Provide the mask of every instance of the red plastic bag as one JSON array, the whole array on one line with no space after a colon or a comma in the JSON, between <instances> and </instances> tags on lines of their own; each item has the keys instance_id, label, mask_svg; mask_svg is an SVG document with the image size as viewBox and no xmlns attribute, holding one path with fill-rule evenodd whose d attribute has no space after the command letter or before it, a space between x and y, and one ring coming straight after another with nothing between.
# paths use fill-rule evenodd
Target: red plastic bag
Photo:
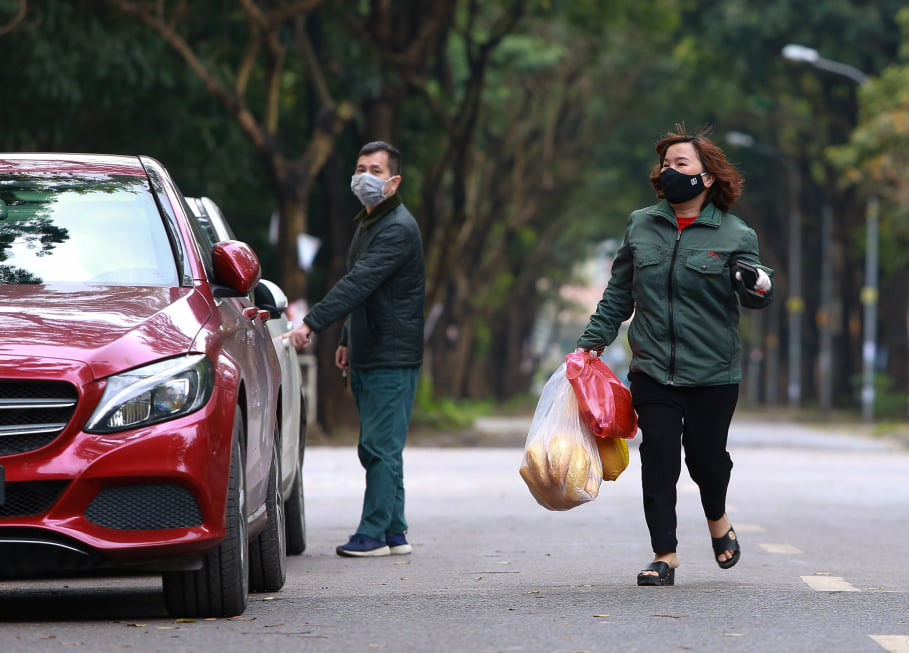
<instances>
[{"instance_id":1,"label":"red plastic bag","mask_svg":"<svg viewBox=\"0 0 909 653\"><path fill-rule=\"evenodd\" d=\"M578 402L580 415L594 434L600 437L614 437L630 439L635 436L637 429L637 418L632 405L630 390L621 381L599 357L592 357L588 352L577 352L566 355L566 375L575 393Z\"/></svg>"}]
</instances>

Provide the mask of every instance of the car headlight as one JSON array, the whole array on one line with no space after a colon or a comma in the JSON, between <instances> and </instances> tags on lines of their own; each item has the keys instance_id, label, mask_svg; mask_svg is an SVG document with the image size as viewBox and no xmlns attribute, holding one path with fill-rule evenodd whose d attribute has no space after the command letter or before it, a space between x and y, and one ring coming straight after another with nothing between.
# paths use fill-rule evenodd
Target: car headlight
<instances>
[{"instance_id":1,"label":"car headlight","mask_svg":"<svg viewBox=\"0 0 909 653\"><path fill-rule=\"evenodd\" d=\"M214 382L214 368L212 363L204 354L195 354L158 362L109 377L101 400L83 430L90 433L109 433L136 428L172 419L188 414L205 405L212 393Z\"/></svg>"}]
</instances>

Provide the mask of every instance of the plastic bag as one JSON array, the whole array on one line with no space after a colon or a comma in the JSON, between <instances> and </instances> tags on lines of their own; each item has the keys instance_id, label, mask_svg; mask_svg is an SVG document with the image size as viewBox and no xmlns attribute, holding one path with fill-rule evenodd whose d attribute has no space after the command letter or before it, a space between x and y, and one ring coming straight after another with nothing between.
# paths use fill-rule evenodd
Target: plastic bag
<instances>
[{"instance_id":1,"label":"plastic bag","mask_svg":"<svg viewBox=\"0 0 909 653\"><path fill-rule=\"evenodd\" d=\"M545 385L538 402L527 438L520 473L537 502L548 510L567 510L593 500L598 494L603 474L595 437L579 417L577 400L566 376L566 365L562 364Z\"/></svg>"},{"instance_id":2,"label":"plastic bag","mask_svg":"<svg viewBox=\"0 0 909 653\"><path fill-rule=\"evenodd\" d=\"M633 439L637 430L637 418L632 404L630 391L599 357L592 357L586 352L577 352L566 355L567 377L577 397L581 417L596 436L603 437Z\"/></svg>"},{"instance_id":3,"label":"plastic bag","mask_svg":"<svg viewBox=\"0 0 909 653\"><path fill-rule=\"evenodd\" d=\"M595 439L601 462L603 478L604 481L615 481L623 471L627 468L629 461L629 452L626 440L622 438L605 438L596 437Z\"/></svg>"}]
</instances>

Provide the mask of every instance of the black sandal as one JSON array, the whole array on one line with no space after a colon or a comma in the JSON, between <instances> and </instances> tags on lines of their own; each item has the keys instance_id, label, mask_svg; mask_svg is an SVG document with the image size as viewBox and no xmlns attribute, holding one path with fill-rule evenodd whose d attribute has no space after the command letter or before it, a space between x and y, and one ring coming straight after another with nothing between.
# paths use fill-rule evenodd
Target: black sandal
<instances>
[{"instance_id":1,"label":"black sandal","mask_svg":"<svg viewBox=\"0 0 909 653\"><path fill-rule=\"evenodd\" d=\"M715 556L718 556L727 551L732 551L732 557L725 561L720 561L717 557L716 559L718 566L723 569L728 569L735 565L738 561L740 557L740 548L735 531L731 527L724 536L717 538L712 538L712 545Z\"/></svg>"},{"instance_id":2,"label":"black sandal","mask_svg":"<svg viewBox=\"0 0 909 653\"><path fill-rule=\"evenodd\" d=\"M675 569L670 567L669 564L663 561L655 561L647 565L637 576L637 586L674 586L674 579ZM657 572L658 575L643 573L649 571Z\"/></svg>"}]
</instances>

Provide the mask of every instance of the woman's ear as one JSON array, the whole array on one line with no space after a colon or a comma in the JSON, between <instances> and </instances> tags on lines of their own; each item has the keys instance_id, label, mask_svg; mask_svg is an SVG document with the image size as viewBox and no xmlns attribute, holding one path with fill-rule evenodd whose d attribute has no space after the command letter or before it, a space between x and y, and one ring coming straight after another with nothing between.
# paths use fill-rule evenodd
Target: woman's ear
<instances>
[{"instance_id":1,"label":"woman's ear","mask_svg":"<svg viewBox=\"0 0 909 653\"><path fill-rule=\"evenodd\" d=\"M702 178L705 188L710 188L714 182L715 178L712 174L708 173L703 173Z\"/></svg>"}]
</instances>

